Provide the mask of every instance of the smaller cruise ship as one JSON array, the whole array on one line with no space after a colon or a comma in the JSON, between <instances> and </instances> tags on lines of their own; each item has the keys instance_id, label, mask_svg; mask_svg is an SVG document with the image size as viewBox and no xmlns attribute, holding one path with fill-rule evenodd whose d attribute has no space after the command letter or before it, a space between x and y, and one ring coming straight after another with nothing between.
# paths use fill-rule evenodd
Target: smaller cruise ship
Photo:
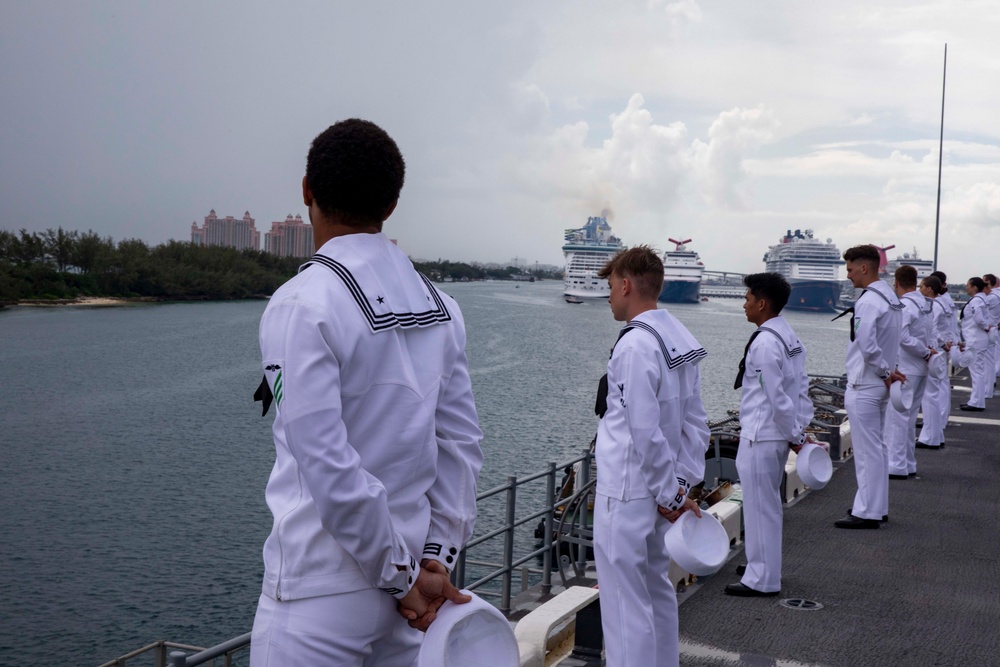
<instances>
[{"instance_id":1,"label":"smaller cruise ship","mask_svg":"<svg viewBox=\"0 0 1000 667\"><path fill-rule=\"evenodd\" d=\"M675 250L665 252L663 256L664 272L663 286L659 298L659 302L670 303L695 303L699 302L701 280L705 269L697 253L688 249L686 244L690 243L692 239L680 241L669 237L669 241L675 245Z\"/></svg>"},{"instance_id":2,"label":"smaller cruise ship","mask_svg":"<svg viewBox=\"0 0 1000 667\"><path fill-rule=\"evenodd\" d=\"M912 253L906 252L892 260L887 259L886 251L895 248L894 244L887 247L879 249L882 261L880 264L880 273L883 273L885 278L891 283L895 271L899 266L906 265L913 266L917 271L917 275L918 281L930 275L934 270L933 260L920 258L917 249L913 248Z\"/></svg>"},{"instance_id":3,"label":"smaller cruise ship","mask_svg":"<svg viewBox=\"0 0 1000 667\"><path fill-rule=\"evenodd\" d=\"M614 254L625 247L617 237L613 235L605 217L601 216L588 217L587 224L581 228L565 230L564 237L565 243L562 248L566 261L564 273L564 295L568 303L576 303L580 300L597 298L606 299L610 296L610 290L606 280L597 277L597 273Z\"/></svg>"}]
</instances>

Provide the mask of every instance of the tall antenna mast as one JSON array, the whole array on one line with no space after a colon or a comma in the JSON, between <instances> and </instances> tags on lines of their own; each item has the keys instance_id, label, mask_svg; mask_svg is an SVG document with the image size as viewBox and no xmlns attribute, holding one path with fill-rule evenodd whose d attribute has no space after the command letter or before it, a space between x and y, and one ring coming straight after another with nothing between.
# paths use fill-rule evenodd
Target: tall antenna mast
<instances>
[{"instance_id":1,"label":"tall antenna mast","mask_svg":"<svg viewBox=\"0 0 1000 667\"><path fill-rule=\"evenodd\" d=\"M947 44L945 44L944 53L944 67L942 83L942 102L940 132L939 143L939 165L937 191L937 199L935 229L933 268L936 272L938 268L938 251L940 219L941 185L943 153L943 134L944 120L945 98L945 90L947 63Z\"/></svg>"}]
</instances>

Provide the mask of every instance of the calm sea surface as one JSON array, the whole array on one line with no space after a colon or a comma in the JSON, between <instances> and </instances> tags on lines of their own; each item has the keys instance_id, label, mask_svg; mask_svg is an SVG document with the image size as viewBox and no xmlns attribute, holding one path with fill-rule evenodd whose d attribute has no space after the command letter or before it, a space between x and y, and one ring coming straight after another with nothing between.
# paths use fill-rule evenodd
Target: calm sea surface
<instances>
[{"instance_id":1,"label":"calm sea surface","mask_svg":"<svg viewBox=\"0 0 1000 667\"><path fill-rule=\"evenodd\" d=\"M260 551L271 521L262 493L273 461L269 416L263 419L251 396L261 378L256 329L265 301L143 305L107 308L17 308L0 311L0 628L0 665L100 664L160 638L207 647L250 630L262 575ZM619 327L605 302L568 305L561 298L561 283L496 283L447 284L442 288L457 299L465 314L472 379L485 438L480 490L582 453L595 433L594 391ZM745 321L739 299L670 307L710 352L702 367L704 401L710 417L719 418L739 402L731 382L752 326ZM809 373L842 374L848 325L821 314L787 313L787 317L807 347ZM498 510L490 506L480 511L480 530L497 525Z\"/></svg>"}]
</instances>

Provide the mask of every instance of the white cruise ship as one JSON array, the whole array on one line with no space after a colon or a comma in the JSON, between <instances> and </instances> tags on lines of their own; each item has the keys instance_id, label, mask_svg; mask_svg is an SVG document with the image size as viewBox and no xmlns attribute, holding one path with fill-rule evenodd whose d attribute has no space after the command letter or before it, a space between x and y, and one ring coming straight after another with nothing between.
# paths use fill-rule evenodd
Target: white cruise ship
<instances>
[{"instance_id":1,"label":"white cruise ship","mask_svg":"<svg viewBox=\"0 0 1000 667\"><path fill-rule=\"evenodd\" d=\"M699 301L701 280L705 269L697 253L688 249L686 244L690 243L691 239L679 241L670 237L669 241L675 244L675 250L665 252L663 256L664 272L663 286L658 300L665 303L695 303Z\"/></svg>"},{"instance_id":2,"label":"white cruise ship","mask_svg":"<svg viewBox=\"0 0 1000 667\"><path fill-rule=\"evenodd\" d=\"M786 308L793 310L832 311L836 310L841 288L839 267L845 263L839 250L830 238L824 242L813 237L813 229L788 231L777 245L770 246L764 257L766 271L778 273L785 277L792 289Z\"/></svg>"},{"instance_id":3,"label":"white cruise ship","mask_svg":"<svg viewBox=\"0 0 1000 667\"><path fill-rule=\"evenodd\" d=\"M566 259L564 275L564 295L569 302L595 298L607 299L610 293L607 281L597 277L597 273L613 254L625 247L620 240L613 235L605 217L589 217L584 227L565 230L565 244L562 248Z\"/></svg>"},{"instance_id":4,"label":"white cruise ship","mask_svg":"<svg viewBox=\"0 0 1000 667\"><path fill-rule=\"evenodd\" d=\"M891 283L896 269L900 266L905 265L913 266L917 271L917 277L918 281L929 276L934 271L933 260L920 258L915 247L911 253L905 252L892 260L888 260L886 256L886 251L895 248L894 244L884 248L880 248L880 254L883 260L880 273L885 273L884 277Z\"/></svg>"}]
</instances>

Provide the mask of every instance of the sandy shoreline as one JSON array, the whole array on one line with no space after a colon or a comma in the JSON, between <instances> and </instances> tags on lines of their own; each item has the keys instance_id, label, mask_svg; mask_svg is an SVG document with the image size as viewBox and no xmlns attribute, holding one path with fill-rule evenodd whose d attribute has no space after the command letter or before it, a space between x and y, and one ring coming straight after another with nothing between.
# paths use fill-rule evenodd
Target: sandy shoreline
<instances>
[{"instance_id":1,"label":"sandy shoreline","mask_svg":"<svg viewBox=\"0 0 1000 667\"><path fill-rule=\"evenodd\" d=\"M75 299L33 300L22 300L9 305L13 306L36 307L62 307L66 306L87 307L102 307L132 305L131 304L156 302L158 299L147 297L130 298L118 297L80 297Z\"/></svg>"}]
</instances>

